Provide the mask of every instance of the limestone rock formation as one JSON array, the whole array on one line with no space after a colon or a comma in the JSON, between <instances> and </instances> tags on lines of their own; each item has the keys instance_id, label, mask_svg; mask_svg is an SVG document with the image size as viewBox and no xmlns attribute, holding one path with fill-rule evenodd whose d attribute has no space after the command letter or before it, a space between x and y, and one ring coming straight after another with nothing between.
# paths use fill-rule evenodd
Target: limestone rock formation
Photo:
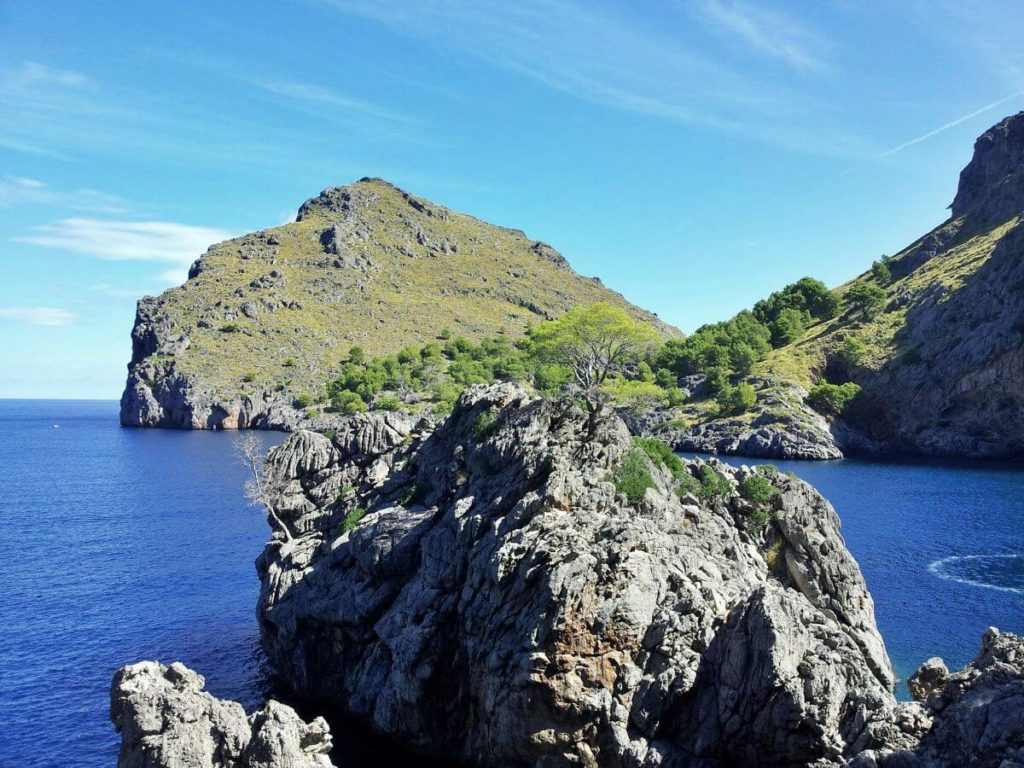
<instances>
[{"instance_id":1,"label":"limestone rock formation","mask_svg":"<svg viewBox=\"0 0 1024 768\"><path fill-rule=\"evenodd\" d=\"M636 463L638 449L620 418L609 414L590 441L584 438L586 415L571 401L546 401L508 384L469 390L439 428L364 414L332 437L298 431L272 452L270 463L285 480L276 508L297 538L271 541L257 564L262 583L258 612L265 651L297 693L341 706L416 749L487 765L694 766L840 766L857 751L881 746L897 717L891 667L874 621L872 598L839 533L839 520L828 502L799 480L761 468L779 492L766 507L738 493L754 470L709 464L721 474L717 492L693 494L702 461L674 467L639 454L649 478L643 498L618 492L614 480Z\"/></svg>"},{"instance_id":2,"label":"limestone rock formation","mask_svg":"<svg viewBox=\"0 0 1024 768\"><path fill-rule=\"evenodd\" d=\"M346 186L330 188L303 204L295 222L214 245L193 265L185 284L139 302L132 335L133 349L121 405L122 425L198 429L226 428L325 429L331 422L292 404L321 391L352 347L359 346L369 355L395 353L404 347L434 341L443 330L477 341L502 333L516 339L528 325L559 316L575 306L607 301L654 325L667 338L679 332L593 280L577 274L553 247L530 239L521 231L495 226L416 197L380 179L367 178Z\"/></svg>"},{"instance_id":3,"label":"limestone rock formation","mask_svg":"<svg viewBox=\"0 0 1024 768\"><path fill-rule=\"evenodd\" d=\"M921 721L914 744L898 749L867 750L850 763L850 768L958 768L963 765L981 768L1018 768L1024 765L1024 638L990 628L982 638L982 649L976 659L961 671L949 675L941 659L928 659L911 679L916 703L900 705L904 723L908 722L907 713L918 712Z\"/></svg>"},{"instance_id":4,"label":"limestone rock formation","mask_svg":"<svg viewBox=\"0 0 1024 768\"><path fill-rule=\"evenodd\" d=\"M179 663L167 666L150 660L120 668L114 676L111 692L111 718L122 739L117 768L332 768L329 754L332 744L329 728L321 717L307 724L288 706L272 701L248 718L240 704L217 699L203 690L205 682L202 676Z\"/></svg>"}]
</instances>

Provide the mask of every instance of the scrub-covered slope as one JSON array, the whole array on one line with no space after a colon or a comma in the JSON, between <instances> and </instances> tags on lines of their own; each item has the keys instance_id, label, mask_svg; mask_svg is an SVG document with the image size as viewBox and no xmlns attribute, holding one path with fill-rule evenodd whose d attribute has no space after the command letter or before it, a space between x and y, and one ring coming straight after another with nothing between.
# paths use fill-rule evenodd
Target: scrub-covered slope
<instances>
[{"instance_id":1,"label":"scrub-covered slope","mask_svg":"<svg viewBox=\"0 0 1024 768\"><path fill-rule=\"evenodd\" d=\"M999 122L977 140L972 161L962 172L950 219L894 256L836 290L841 311L834 316L812 322L800 338L774 350L754 368L752 381L759 392L756 406L739 417L720 418L715 411L692 407L671 439L677 447L752 455L805 458L834 458L844 452L906 453L979 457L1019 457L1024 455L1024 257L1024 112ZM831 424L814 413L804 401L809 389L821 383L840 385L851 383L861 391L834 414L823 408Z\"/></svg>"},{"instance_id":2,"label":"scrub-covered slope","mask_svg":"<svg viewBox=\"0 0 1024 768\"><path fill-rule=\"evenodd\" d=\"M302 205L295 223L216 244L194 264L186 284L139 302L128 379L120 408L124 425L193 428L294 426L299 414L289 406L300 393L320 390L354 345L374 356L435 340L444 331L475 340L502 333L518 339L529 325L559 316L574 306L605 302L624 307L635 317L653 322L666 337L679 333L603 286L599 280L578 275L557 251L517 230L494 226L413 196L380 179L366 179L326 191Z\"/></svg>"}]
</instances>

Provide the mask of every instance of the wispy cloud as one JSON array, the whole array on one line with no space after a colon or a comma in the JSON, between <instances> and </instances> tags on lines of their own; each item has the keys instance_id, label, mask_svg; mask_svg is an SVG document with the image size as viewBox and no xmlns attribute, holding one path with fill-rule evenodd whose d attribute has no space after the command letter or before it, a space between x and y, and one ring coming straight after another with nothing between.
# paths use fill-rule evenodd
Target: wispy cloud
<instances>
[{"instance_id":1,"label":"wispy cloud","mask_svg":"<svg viewBox=\"0 0 1024 768\"><path fill-rule=\"evenodd\" d=\"M67 325L75 319L76 315L68 310L50 307L22 307L0 306L0 319L30 325L52 327Z\"/></svg>"},{"instance_id":2,"label":"wispy cloud","mask_svg":"<svg viewBox=\"0 0 1024 768\"><path fill-rule=\"evenodd\" d=\"M804 152L864 155L878 151L857 136L821 125L819 105L790 86L783 77L762 75L730 66L719 45L709 40L705 21L696 19L692 11L664 5L666 16L655 28L647 17L627 5L612 8L568 0L523 0L515 4L488 2L467 4L450 0L412 4L399 0L320 0L340 12L384 24L409 37L426 41L442 49L478 58L498 68L533 79L546 86L581 99L615 109L728 132ZM761 45L795 66L812 67L822 64L811 33L783 17L754 11L743 33L757 36ZM780 43L768 39L774 33L785 35Z\"/></svg>"},{"instance_id":3,"label":"wispy cloud","mask_svg":"<svg viewBox=\"0 0 1024 768\"><path fill-rule=\"evenodd\" d=\"M731 0L703 0L695 5L696 14L709 25L738 39L754 51L770 58L781 61L795 69L806 72L824 73L831 68L824 59L830 46L822 37L813 32L802 23L783 14L763 6Z\"/></svg>"},{"instance_id":4,"label":"wispy cloud","mask_svg":"<svg viewBox=\"0 0 1024 768\"><path fill-rule=\"evenodd\" d=\"M206 250L209 245L231 238L233 234L221 229L188 225L174 222L150 221L144 222L105 220L82 218L66 218L52 224L35 228L37 234L15 238L19 242L112 260L129 260L163 262L185 267Z\"/></svg>"},{"instance_id":5,"label":"wispy cloud","mask_svg":"<svg viewBox=\"0 0 1024 768\"><path fill-rule=\"evenodd\" d=\"M289 99L321 106L331 107L396 122L411 122L410 118L394 111L388 110L368 102L347 96L327 87L309 83L268 79L250 78L246 80L252 85L273 94L283 96Z\"/></svg>"},{"instance_id":6,"label":"wispy cloud","mask_svg":"<svg viewBox=\"0 0 1024 768\"><path fill-rule=\"evenodd\" d=\"M0 207L19 205L41 205L75 211L105 214L124 214L131 208L128 202L122 198L90 189L80 189L69 191L53 189L40 180L20 177L6 177L0 180Z\"/></svg>"},{"instance_id":7,"label":"wispy cloud","mask_svg":"<svg viewBox=\"0 0 1024 768\"><path fill-rule=\"evenodd\" d=\"M1020 90L971 112L961 116L921 135L907 141L882 153L880 157L888 157L927 140L946 131L998 107L1005 103L1024 95L1024 90Z\"/></svg>"}]
</instances>

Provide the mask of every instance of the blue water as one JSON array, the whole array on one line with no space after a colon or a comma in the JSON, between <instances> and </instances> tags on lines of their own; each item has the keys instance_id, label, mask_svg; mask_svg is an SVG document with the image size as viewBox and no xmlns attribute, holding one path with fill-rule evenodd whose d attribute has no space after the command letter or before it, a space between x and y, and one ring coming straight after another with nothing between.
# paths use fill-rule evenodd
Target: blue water
<instances>
[{"instance_id":1,"label":"blue water","mask_svg":"<svg viewBox=\"0 0 1024 768\"><path fill-rule=\"evenodd\" d=\"M206 676L208 691L255 706L271 685L259 648L254 609L259 586L252 565L269 531L260 512L248 506L240 492L245 473L233 459L229 434L119 429L116 402L0 401L0 768L66 767L112 768L119 741L107 718L109 681L116 667L141 659L182 660ZM1024 473L1018 469L932 464L875 464L845 461L825 463L778 463L814 483L840 510L847 542L861 564L875 599L878 620L899 674L906 676L924 657L939 654L955 665L970 660L987 625L1024 632L1024 560L1006 556L1024 554ZM339 739L358 756L343 763L354 767L382 754L375 745L359 760L358 742L370 742L356 727ZM282 437L264 434L268 445Z\"/></svg>"}]
</instances>

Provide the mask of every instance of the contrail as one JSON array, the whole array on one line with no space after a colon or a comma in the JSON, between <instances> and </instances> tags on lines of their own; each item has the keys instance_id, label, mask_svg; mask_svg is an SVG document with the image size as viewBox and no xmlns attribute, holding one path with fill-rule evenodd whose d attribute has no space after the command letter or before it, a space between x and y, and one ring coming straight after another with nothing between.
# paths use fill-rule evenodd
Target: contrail
<instances>
[{"instance_id":1,"label":"contrail","mask_svg":"<svg viewBox=\"0 0 1024 768\"><path fill-rule=\"evenodd\" d=\"M960 117L916 138L910 140L881 154L879 158L890 156L903 150L919 143L973 118L1021 95L1024 94L1024 90L1020 90L987 105L975 111Z\"/></svg>"}]
</instances>

